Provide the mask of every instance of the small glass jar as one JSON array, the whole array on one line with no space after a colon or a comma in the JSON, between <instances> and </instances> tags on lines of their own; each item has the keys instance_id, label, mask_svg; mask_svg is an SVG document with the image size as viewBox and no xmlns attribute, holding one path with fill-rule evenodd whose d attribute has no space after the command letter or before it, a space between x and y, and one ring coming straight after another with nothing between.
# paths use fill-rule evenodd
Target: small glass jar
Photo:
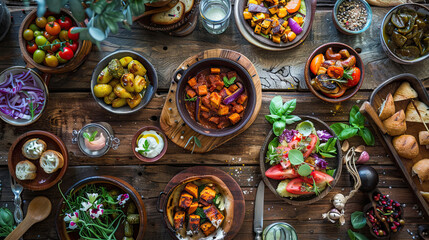
<instances>
[{"instance_id":1,"label":"small glass jar","mask_svg":"<svg viewBox=\"0 0 429 240\"><path fill-rule=\"evenodd\" d=\"M86 155L90 157L100 157L106 154L110 148L116 150L120 144L120 140L114 136L114 133L111 125L105 122L101 122L97 123L91 123L86 125L79 130L73 130L72 135L72 144L78 144L80 150ZM84 132L90 136L96 131L95 139L99 139L102 133L105 139L105 145L101 149L93 150L90 149L86 146Z\"/></svg>"},{"instance_id":2,"label":"small glass jar","mask_svg":"<svg viewBox=\"0 0 429 240\"><path fill-rule=\"evenodd\" d=\"M228 28L230 15L231 15L231 4L230 0L202 0L200 3L200 14L202 23L206 30L211 34L220 34L224 32Z\"/></svg>"},{"instance_id":3,"label":"small glass jar","mask_svg":"<svg viewBox=\"0 0 429 240\"><path fill-rule=\"evenodd\" d=\"M278 223L273 223L264 229L263 234L263 240L297 240L298 238L295 230L290 224L282 222L276 222Z\"/></svg>"}]
</instances>

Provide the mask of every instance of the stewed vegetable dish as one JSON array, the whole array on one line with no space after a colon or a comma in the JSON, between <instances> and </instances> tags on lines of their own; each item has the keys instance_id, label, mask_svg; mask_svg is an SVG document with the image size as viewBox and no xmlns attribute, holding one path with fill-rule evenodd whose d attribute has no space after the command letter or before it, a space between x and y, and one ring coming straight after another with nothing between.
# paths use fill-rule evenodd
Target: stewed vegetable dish
<instances>
[{"instance_id":1,"label":"stewed vegetable dish","mask_svg":"<svg viewBox=\"0 0 429 240\"><path fill-rule=\"evenodd\" d=\"M185 89L186 93L184 97L186 108L192 118L204 127L212 129L222 129L237 124L243 117L247 104L248 97L242 81L235 71L225 68L220 68L215 67L203 70L193 77L188 80Z\"/></svg>"}]
</instances>

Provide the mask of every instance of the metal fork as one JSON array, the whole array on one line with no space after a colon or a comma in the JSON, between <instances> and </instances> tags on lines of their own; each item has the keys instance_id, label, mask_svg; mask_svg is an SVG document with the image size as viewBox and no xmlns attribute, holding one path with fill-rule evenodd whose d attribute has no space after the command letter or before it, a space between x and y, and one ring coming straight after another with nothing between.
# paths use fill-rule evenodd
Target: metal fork
<instances>
[{"instance_id":1,"label":"metal fork","mask_svg":"<svg viewBox=\"0 0 429 240\"><path fill-rule=\"evenodd\" d=\"M14 194L14 206L15 204L14 216L15 222L18 224L22 222L23 218L23 212L21 208L22 201L21 198L21 194L23 190L23 186L17 183L15 179L11 176L11 189Z\"/></svg>"}]
</instances>

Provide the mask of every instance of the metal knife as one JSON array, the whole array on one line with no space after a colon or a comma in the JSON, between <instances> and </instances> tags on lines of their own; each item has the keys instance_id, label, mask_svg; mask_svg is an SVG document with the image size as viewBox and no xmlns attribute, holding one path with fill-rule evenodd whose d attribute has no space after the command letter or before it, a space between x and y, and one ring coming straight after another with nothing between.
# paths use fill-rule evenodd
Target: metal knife
<instances>
[{"instance_id":1,"label":"metal knife","mask_svg":"<svg viewBox=\"0 0 429 240\"><path fill-rule=\"evenodd\" d=\"M264 192L265 186L263 180L261 180L258 186L255 202L254 219L254 232L256 233L255 238L255 240L262 240L261 236L263 229L263 222L264 202Z\"/></svg>"}]
</instances>

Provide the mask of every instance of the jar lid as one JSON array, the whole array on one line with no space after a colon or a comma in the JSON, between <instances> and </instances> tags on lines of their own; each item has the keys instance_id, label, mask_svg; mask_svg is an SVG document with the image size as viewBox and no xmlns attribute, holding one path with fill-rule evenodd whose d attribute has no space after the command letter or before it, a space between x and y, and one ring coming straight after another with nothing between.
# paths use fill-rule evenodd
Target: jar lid
<instances>
[{"instance_id":1,"label":"jar lid","mask_svg":"<svg viewBox=\"0 0 429 240\"><path fill-rule=\"evenodd\" d=\"M290 224L282 222L278 222L270 225L264 229L263 234L263 239L266 240L298 240L297 235L295 230Z\"/></svg>"}]
</instances>

